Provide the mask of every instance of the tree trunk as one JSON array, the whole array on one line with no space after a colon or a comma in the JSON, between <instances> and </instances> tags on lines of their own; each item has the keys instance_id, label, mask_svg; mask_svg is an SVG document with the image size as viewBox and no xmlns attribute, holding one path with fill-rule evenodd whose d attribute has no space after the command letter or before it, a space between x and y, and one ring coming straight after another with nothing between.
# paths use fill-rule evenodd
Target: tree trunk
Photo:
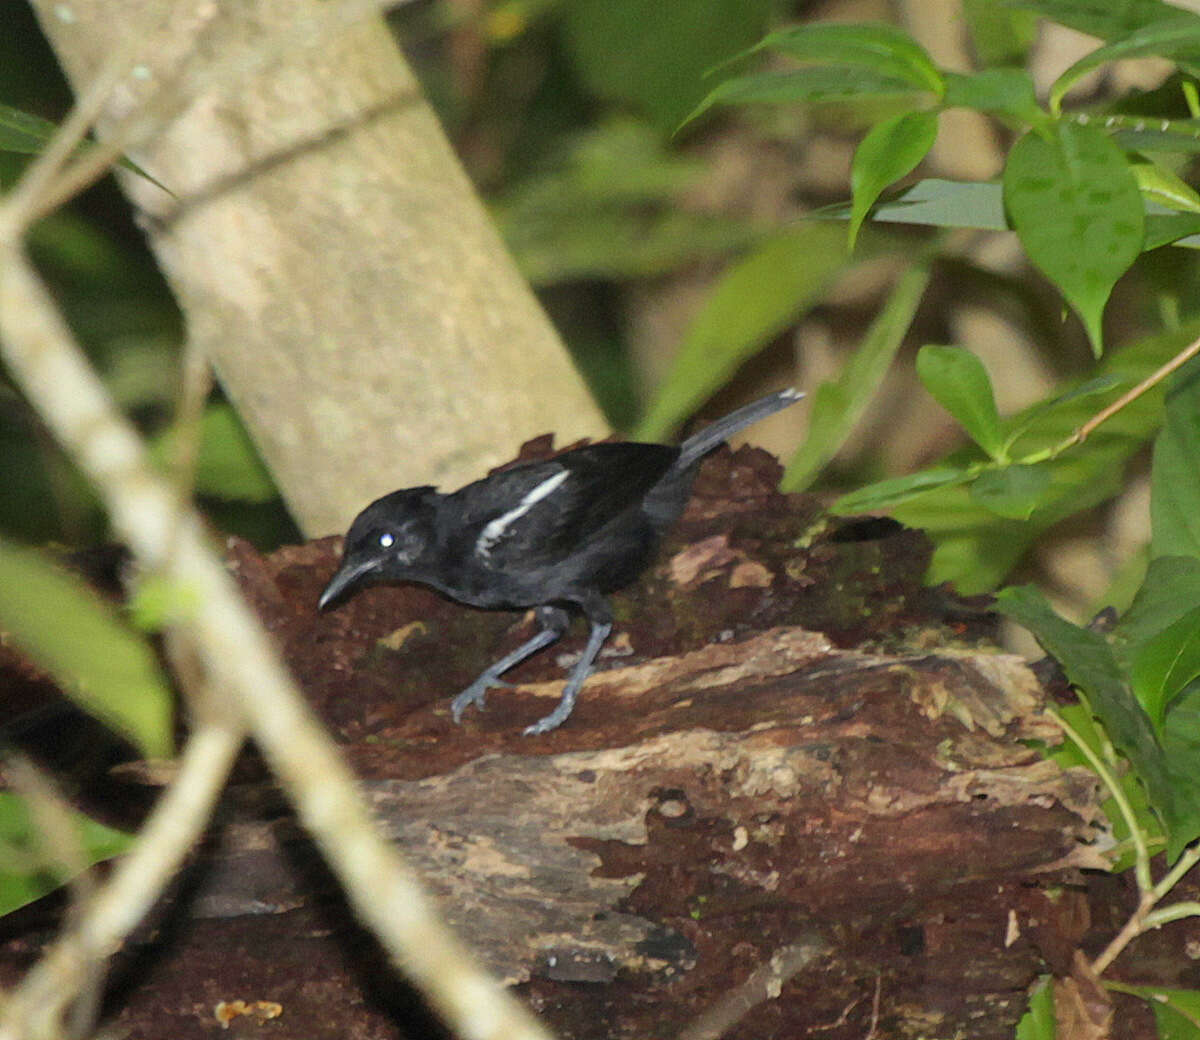
<instances>
[{"instance_id":1,"label":"tree trunk","mask_svg":"<svg viewBox=\"0 0 1200 1040\"><path fill-rule=\"evenodd\" d=\"M603 433L606 426L557 337L507 254L380 16L367 16L338 31L303 32L331 21L339 6L317 0L248 0L234 5L179 5L157 34L145 37L139 64L120 81L106 108L100 132L180 76L184 97L163 129L130 155L176 196L135 175L123 176L125 190L147 218L151 243L186 314L190 337L205 351L266 460L301 528L311 535L339 531L366 501L398 486L427 483L455 486L510 456L524 439L552 428L568 440ZM140 22L127 0L32 0L42 26L79 93Z\"/></svg>"}]
</instances>

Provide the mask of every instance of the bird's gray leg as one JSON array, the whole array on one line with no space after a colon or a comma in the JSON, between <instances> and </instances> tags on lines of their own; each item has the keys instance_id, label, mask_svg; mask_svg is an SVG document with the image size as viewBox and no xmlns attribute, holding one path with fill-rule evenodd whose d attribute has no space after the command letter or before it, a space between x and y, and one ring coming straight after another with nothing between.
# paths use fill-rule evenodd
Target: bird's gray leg
<instances>
[{"instance_id":1,"label":"bird's gray leg","mask_svg":"<svg viewBox=\"0 0 1200 1040\"><path fill-rule=\"evenodd\" d=\"M597 655L613 627L610 607L601 596L582 604L591 626L588 641L581 657L571 672L558 704L552 712L524 730L525 736L546 733L560 726L571 714L581 687L593 668Z\"/></svg>"},{"instance_id":2,"label":"bird's gray leg","mask_svg":"<svg viewBox=\"0 0 1200 1040\"><path fill-rule=\"evenodd\" d=\"M502 674L522 661L558 640L569 626L569 618L566 612L556 607L544 606L537 609L537 617L543 628L535 636L489 667L466 688L454 698L451 704L452 717L456 723L460 722L463 711L471 704L482 710L484 706L488 688L511 685L500 680Z\"/></svg>"}]
</instances>

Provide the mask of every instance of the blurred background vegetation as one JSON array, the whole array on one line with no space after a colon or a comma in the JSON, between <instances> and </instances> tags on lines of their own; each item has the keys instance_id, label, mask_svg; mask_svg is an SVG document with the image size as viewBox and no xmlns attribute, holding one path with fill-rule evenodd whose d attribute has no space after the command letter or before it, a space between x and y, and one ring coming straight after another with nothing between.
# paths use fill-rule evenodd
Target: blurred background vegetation
<instances>
[{"instance_id":1,"label":"blurred background vegetation","mask_svg":"<svg viewBox=\"0 0 1200 1040\"><path fill-rule=\"evenodd\" d=\"M783 24L825 20L894 22L912 34L943 68L966 71L981 64L1028 68L1043 87L1096 41L1010 5L974 0L783 2L779 0L701 0L657 5L631 0L419 0L393 12L391 23L470 174L617 431L652 436L666 433L646 410L728 273L757 259L763 276L742 277L727 312L753 325L740 355L720 361L729 370L719 394L744 397L790 381L808 389L836 374L859 344L896 279L922 249L934 256L934 273L899 356L854 434L819 477L817 490L844 491L930 463L962 443L962 431L920 386L911 361L925 342L964 345L985 362L1003 415L1042 400L1062 381L1092 372L1093 359L1082 327L1008 233L868 225L851 255L842 222L799 222L807 214L847 199L852 155L864 131L882 116L879 100L718 108L680 127L716 82L709 72ZM165 453L179 386L181 318L119 191L109 179L39 225L30 245L68 317L119 402ZM104 524L95 499L0 373L0 535L78 547L105 538ZM1079 616L1117 580L1136 588L1147 534L1148 457L1144 449L1120 496L1053 529L1025 564ZM215 525L269 548L298 537L248 439L217 389L206 414L196 493ZM1196 252L1167 246L1145 254L1119 284L1106 314L1106 342L1113 348L1186 322L1196 311ZM9 2L0 13L0 103L57 122L70 105L69 91L26 5ZM975 111L942 112L939 139L915 176L978 180L998 176L1013 134ZM1119 98L1124 110L1184 116L1173 64L1148 59L1107 67L1084 86L1089 101ZM779 274L769 252L774 235L802 226L807 260ZM757 438L782 452L802 438L804 417L786 415ZM0 154L0 187L11 184L26 157Z\"/></svg>"}]
</instances>

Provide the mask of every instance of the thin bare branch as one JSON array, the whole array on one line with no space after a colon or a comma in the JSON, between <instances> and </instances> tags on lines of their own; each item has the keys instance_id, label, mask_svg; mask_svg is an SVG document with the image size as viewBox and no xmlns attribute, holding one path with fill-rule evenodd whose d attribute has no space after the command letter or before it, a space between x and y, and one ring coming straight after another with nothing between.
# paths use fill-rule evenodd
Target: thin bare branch
<instances>
[{"instance_id":1,"label":"thin bare branch","mask_svg":"<svg viewBox=\"0 0 1200 1040\"><path fill-rule=\"evenodd\" d=\"M149 464L143 443L110 401L16 240L0 241L0 338L10 373L102 496L115 531L146 567L191 592L198 605L180 626L190 633L214 686L228 694L248 721L256 741L334 871L338 874L358 915L452 1027L467 1040L545 1040L550 1034L485 971L441 922L415 874L378 833L343 761L292 683L274 647L204 535L201 519L191 510L180 511L170 485ZM35 1014L45 1017L70 997L69 979L79 979L80 955L99 956L136 923L162 885L161 869L140 878L126 901L114 897L88 916L88 929L32 973L8 1007L0 1040L28 1035L18 1026ZM13 227L0 209L0 229Z\"/></svg>"},{"instance_id":2,"label":"thin bare branch","mask_svg":"<svg viewBox=\"0 0 1200 1040\"><path fill-rule=\"evenodd\" d=\"M766 1000L777 998L783 985L792 977L824 953L827 947L823 940L814 934L807 934L797 941L774 952L766 962L750 974L742 984L726 994L681 1031L677 1040L716 1040L730 1030L755 1007Z\"/></svg>"},{"instance_id":3,"label":"thin bare branch","mask_svg":"<svg viewBox=\"0 0 1200 1040\"><path fill-rule=\"evenodd\" d=\"M130 852L119 863L110 878L6 1000L0 1020L0 1039L15 1040L58 1034L58 1023L64 1008L85 988L97 969L145 915L178 868L181 861L206 826L242 740L239 729L213 725L198 729L184 749L178 777L160 799Z\"/></svg>"}]
</instances>

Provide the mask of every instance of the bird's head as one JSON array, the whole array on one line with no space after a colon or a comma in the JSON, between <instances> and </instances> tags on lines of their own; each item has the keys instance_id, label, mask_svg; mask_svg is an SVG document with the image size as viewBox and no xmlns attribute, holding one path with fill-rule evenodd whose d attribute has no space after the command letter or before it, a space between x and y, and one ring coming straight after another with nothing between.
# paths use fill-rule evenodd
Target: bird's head
<instances>
[{"instance_id":1,"label":"bird's head","mask_svg":"<svg viewBox=\"0 0 1200 1040\"><path fill-rule=\"evenodd\" d=\"M318 606L322 610L346 595L381 582L419 579L424 558L435 550L436 536L435 524L437 492L431 485L393 492L371 503L354 520L346 536L341 563L321 595Z\"/></svg>"}]
</instances>

